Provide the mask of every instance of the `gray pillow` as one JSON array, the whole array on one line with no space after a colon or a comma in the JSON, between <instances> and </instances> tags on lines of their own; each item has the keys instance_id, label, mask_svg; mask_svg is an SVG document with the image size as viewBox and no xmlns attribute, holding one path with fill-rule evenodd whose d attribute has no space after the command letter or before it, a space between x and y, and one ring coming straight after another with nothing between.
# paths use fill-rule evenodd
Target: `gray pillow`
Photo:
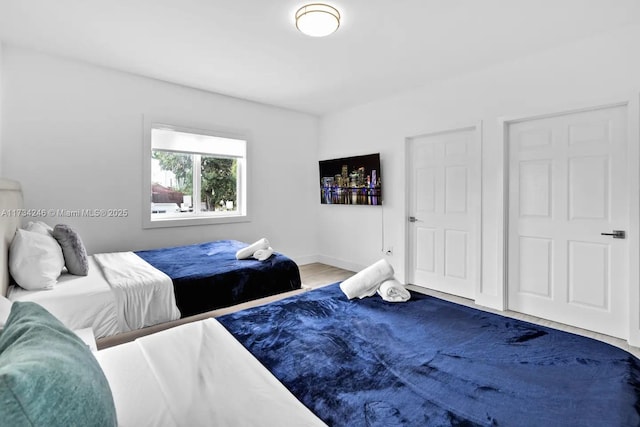
<instances>
[{"instance_id":1,"label":"gray pillow","mask_svg":"<svg viewBox=\"0 0 640 427\"><path fill-rule=\"evenodd\" d=\"M69 272L74 275L87 276L89 267L86 250L80 237L72 228L64 224L57 224L53 230L53 236L61 246L64 257L66 267Z\"/></svg>"}]
</instances>

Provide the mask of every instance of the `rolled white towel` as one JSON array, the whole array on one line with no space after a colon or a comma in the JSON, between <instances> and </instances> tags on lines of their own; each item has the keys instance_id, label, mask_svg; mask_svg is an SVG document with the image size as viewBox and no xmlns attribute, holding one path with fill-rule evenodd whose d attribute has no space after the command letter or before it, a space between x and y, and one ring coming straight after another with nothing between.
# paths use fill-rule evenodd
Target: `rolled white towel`
<instances>
[{"instance_id":1,"label":"rolled white towel","mask_svg":"<svg viewBox=\"0 0 640 427\"><path fill-rule=\"evenodd\" d=\"M240 260L242 259L246 259L250 257L258 250L263 249L267 249L270 245L269 241L265 238L262 238L257 241L246 247L241 249L236 252L236 259Z\"/></svg>"},{"instance_id":2,"label":"rolled white towel","mask_svg":"<svg viewBox=\"0 0 640 427\"><path fill-rule=\"evenodd\" d=\"M392 279L385 280L380 286L377 291L380 296L386 301L391 302L407 302L410 298L410 294L408 290L397 280L394 278L390 278Z\"/></svg>"},{"instance_id":3,"label":"rolled white towel","mask_svg":"<svg viewBox=\"0 0 640 427\"><path fill-rule=\"evenodd\" d=\"M253 254L253 258L254 258L260 261L264 261L271 257L272 254L273 256L274 251L272 247L269 247L265 249L259 249L255 252Z\"/></svg>"},{"instance_id":4,"label":"rolled white towel","mask_svg":"<svg viewBox=\"0 0 640 427\"><path fill-rule=\"evenodd\" d=\"M384 281L392 277L394 273L393 268L386 260L382 259L377 262L369 266L353 276L347 279L340 284L341 289L349 299L357 298L363 298L375 294L380 284Z\"/></svg>"}]
</instances>

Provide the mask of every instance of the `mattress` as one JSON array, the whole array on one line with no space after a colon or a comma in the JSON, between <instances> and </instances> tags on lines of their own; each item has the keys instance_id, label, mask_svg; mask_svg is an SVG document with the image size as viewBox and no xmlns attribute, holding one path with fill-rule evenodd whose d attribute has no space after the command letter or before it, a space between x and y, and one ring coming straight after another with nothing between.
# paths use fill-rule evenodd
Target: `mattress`
<instances>
[{"instance_id":1,"label":"mattress","mask_svg":"<svg viewBox=\"0 0 640 427\"><path fill-rule=\"evenodd\" d=\"M95 355L103 370L111 388L120 426L202 426L206 425L225 426L324 426L325 424L303 405L213 318L187 324L144 337L132 342L99 351Z\"/></svg>"},{"instance_id":2,"label":"mattress","mask_svg":"<svg viewBox=\"0 0 640 427\"><path fill-rule=\"evenodd\" d=\"M301 283L298 265L289 258L277 252L264 262L253 259L236 260L235 253L248 244L233 240L220 240L200 244L134 252L150 264L170 277L174 285L176 303L183 317L193 315L300 288Z\"/></svg>"},{"instance_id":3,"label":"mattress","mask_svg":"<svg viewBox=\"0 0 640 427\"><path fill-rule=\"evenodd\" d=\"M88 257L89 271L87 276L78 276L65 273L60 276L56 285L53 289L48 290L28 291L14 285L10 287L8 298L13 301L32 301L43 306L69 328L73 330L91 327L96 338L112 335L122 332L119 320L117 303L110 286L104 277L100 267L96 262L93 256Z\"/></svg>"}]
</instances>

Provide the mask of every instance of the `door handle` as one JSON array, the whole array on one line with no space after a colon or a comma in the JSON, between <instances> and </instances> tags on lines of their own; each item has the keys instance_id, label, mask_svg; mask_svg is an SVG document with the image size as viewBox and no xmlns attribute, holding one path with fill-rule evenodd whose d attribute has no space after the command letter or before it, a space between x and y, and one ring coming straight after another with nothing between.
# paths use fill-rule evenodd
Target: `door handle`
<instances>
[{"instance_id":1,"label":"door handle","mask_svg":"<svg viewBox=\"0 0 640 427\"><path fill-rule=\"evenodd\" d=\"M408 218L409 222L413 223L418 221L416 217L412 216L411 216Z\"/></svg>"},{"instance_id":2,"label":"door handle","mask_svg":"<svg viewBox=\"0 0 640 427\"><path fill-rule=\"evenodd\" d=\"M611 233L601 233L601 235L606 236L611 236L616 239L625 239L626 237L626 232L623 230L613 230L613 232Z\"/></svg>"}]
</instances>

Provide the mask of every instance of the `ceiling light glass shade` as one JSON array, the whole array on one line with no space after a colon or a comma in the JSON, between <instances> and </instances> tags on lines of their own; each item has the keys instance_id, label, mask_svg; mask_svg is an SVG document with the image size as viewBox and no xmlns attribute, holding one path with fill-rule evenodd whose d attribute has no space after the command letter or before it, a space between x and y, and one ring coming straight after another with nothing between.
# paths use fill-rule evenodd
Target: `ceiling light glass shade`
<instances>
[{"instance_id":1,"label":"ceiling light glass shade","mask_svg":"<svg viewBox=\"0 0 640 427\"><path fill-rule=\"evenodd\" d=\"M296 27L304 34L314 37L321 37L326 36L334 32L339 28L340 22L340 14L336 8L325 4L318 3L314 3L303 6L297 11L295 16L296 22Z\"/></svg>"}]
</instances>

